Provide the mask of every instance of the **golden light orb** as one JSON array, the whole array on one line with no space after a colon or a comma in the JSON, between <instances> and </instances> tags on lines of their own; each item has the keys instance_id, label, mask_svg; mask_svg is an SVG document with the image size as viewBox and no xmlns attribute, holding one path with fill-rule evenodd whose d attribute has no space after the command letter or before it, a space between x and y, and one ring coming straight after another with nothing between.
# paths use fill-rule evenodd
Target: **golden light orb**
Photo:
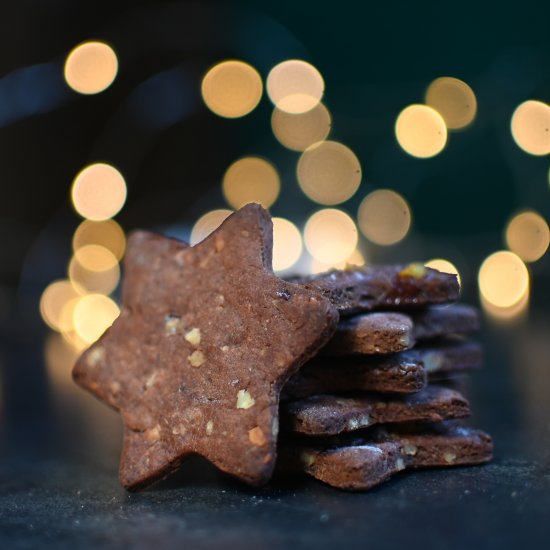
<instances>
[{"instance_id":1,"label":"golden light orb","mask_svg":"<svg viewBox=\"0 0 550 550\"><path fill-rule=\"evenodd\" d=\"M121 173L111 165L103 163L96 163L88 166L78 173L73 183L71 195L74 208L82 217L96 221L105 220L112 217L118 213L125 203L127 194L126 183Z\"/></svg>"},{"instance_id":2,"label":"golden light orb","mask_svg":"<svg viewBox=\"0 0 550 550\"><path fill-rule=\"evenodd\" d=\"M74 91L87 95L96 94L103 91L111 85L115 79L118 72L118 60L114 49L105 43L96 41L89 41L76 46L67 56L64 68L64 77L66 82Z\"/></svg>"},{"instance_id":3,"label":"golden light orb","mask_svg":"<svg viewBox=\"0 0 550 550\"><path fill-rule=\"evenodd\" d=\"M312 257L326 264L332 264L344 261L351 256L357 246L358 238L357 228L349 215L339 209L324 209L318 211L311 216L306 223L304 231L304 239L306 247Z\"/></svg>"},{"instance_id":4,"label":"golden light orb","mask_svg":"<svg viewBox=\"0 0 550 550\"><path fill-rule=\"evenodd\" d=\"M312 200L323 205L334 205L344 202L353 196L359 187L362 175L361 166L358 159L351 149L340 143L333 141L325 141L317 143L306 149L299 159L297 169L297 176L299 184L304 193Z\"/></svg>"},{"instance_id":5,"label":"golden light orb","mask_svg":"<svg viewBox=\"0 0 550 550\"><path fill-rule=\"evenodd\" d=\"M331 128L331 117L330 113L324 104L320 103L305 113L294 114L286 112L277 108L273 110L271 121L272 129L276 138L281 144L289 149L296 151L303 151L312 145L325 140L329 135Z\"/></svg>"},{"instance_id":6,"label":"golden light orb","mask_svg":"<svg viewBox=\"0 0 550 550\"><path fill-rule=\"evenodd\" d=\"M276 200L280 191L280 180L278 172L270 162L260 157L244 157L234 162L227 170L223 178L222 188L224 196L231 207L238 209L248 203L255 202L259 203L265 208L269 208Z\"/></svg>"},{"instance_id":7,"label":"golden light orb","mask_svg":"<svg viewBox=\"0 0 550 550\"><path fill-rule=\"evenodd\" d=\"M119 260L123 257L126 245L126 239L124 231L115 220L109 219L102 221L96 222L88 220L84 220L75 231L72 242L74 251L87 245L99 245L107 249Z\"/></svg>"},{"instance_id":8,"label":"golden light orb","mask_svg":"<svg viewBox=\"0 0 550 550\"><path fill-rule=\"evenodd\" d=\"M282 62L272 68L268 76L266 84L267 93L275 106L280 110L295 114L309 111L319 104L323 96L324 90L324 81L319 71L311 64L302 60L293 59Z\"/></svg>"},{"instance_id":9,"label":"golden light orb","mask_svg":"<svg viewBox=\"0 0 550 550\"><path fill-rule=\"evenodd\" d=\"M475 94L468 84L456 78L450 77L441 77L434 80L429 86L426 92L425 100L427 105L434 108L443 118L448 129L459 129L464 128L472 123L476 115L477 109L477 102Z\"/></svg>"},{"instance_id":10,"label":"golden light orb","mask_svg":"<svg viewBox=\"0 0 550 550\"><path fill-rule=\"evenodd\" d=\"M527 262L534 262L541 258L546 252L550 243L550 229L545 219L539 214L534 211L524 211L514 216L509 222L506 229L505 236L506 242L511 251L515 253Z\"/></svg>"},{"instance_id":11,"label":"golden light orb","mask_svg":"<svg viewBox=\"0 0 550 550\"><path fill-rule=\"evenodd\" d=\"M498 251L486 258L479 270L478 279L479 288L481 296L488 302L496 307L507 308L516 305L529 291L529 272L520 257L513 253L508 251Z\"/></svg>"},{"instance_id":12,"label":"golden light orb","mask_svg":"<svg viewBox=\"0 0 550 550\"><path fill-rule=\"evenodd\" d=\"M443 150L447 141L447 128L443 118L434 108L424 105L415 104L407 107L400 113L396 121L395 128L396 137L399 144L405 152L415 157L422 158L427 158L435 156Z\"/></svg>"},{"instance_id":13,"label":"golden light orb","mask_svg":"<svg viewBox=\"0 0 550 550\"><path fill-rule=\"evenodd\" d=\"M550 153L550 106L540 101L532 100L528 100L518 106L513 114L511 121L511 131L514 139L518 146L526 152L538 156L545 155Z\"/></svg>"},{"instance_id":14,"label":"golden light orb","mask_svg":"<svg viewBox=\"0 0 550 550\"><path fill-rule=\"evenodd\" d=\"M211 111L224 118L238 118L246 115L256 108L261 99L263 91L262 79L256 69L247 63L236 60L227 60L219 63L210 68L202 80L201 91L204 102Z\"/></svg>"},{"instance_id":15,"label":"golden light orb","mask_svg":"<svg viewBox=\"0 0 550 550\"><path fill-rule=\"evenodd\" d=\"M191 232L190 243L193 246L203 240L222 224L222 222L234 211L227 209L217 209L206 213L197 220Z\"/></svg>"},{"instance_id":16,"label":"golden light orb","mask_svg":"<svg viewBox=\"0 0 550 550\"><path fill-rule=\"evenodd\" d=\"M372 192L365 197L359 206L358 215L358 224L361 231L371 242L381 245L392 245L401 241L407 234L411 226L411 211L409 205L401 195L394 191L387 189L381 189Z\"/></svg>"},{"instance_id":17,"label":"golden light orb","mask_svg":"<svg viewBox=\"0 0 550 550\"><path fill-rule=\"evenodd\" d=\"M276 271L282 271L290 268L298 261L302 253L303 245L301 233L294 223L284 218L278 217L272 218L273 224L273 269Z\"/></svg>"},{"instance_id":18,"label":"golden light orb","mask_svg":"<svg viewBox=\"0 0 550 550\"><path fill-rule=\"evenodd\" d=\"M96 341L112 324L119 315L120 311L116 303L111 299L101 294L90 294L80 298L74 307L73 316L74 327L77 334L84 342L90 344Z\"/></svg>"},{"instance_id":19,"label":"golden light orb","mask_svg":"<svg viewBox=\"0 0 550 550\"><path fill-rule=\"evenodd\" d=\"M45 323L52 329L60 332L66 329L63 314L63 309L70 301L79 297L79 295L73 287L70 281L66 280L57 280L48 285L41 295L39 307L41 316Z\"/></svg>"}]
</instances>

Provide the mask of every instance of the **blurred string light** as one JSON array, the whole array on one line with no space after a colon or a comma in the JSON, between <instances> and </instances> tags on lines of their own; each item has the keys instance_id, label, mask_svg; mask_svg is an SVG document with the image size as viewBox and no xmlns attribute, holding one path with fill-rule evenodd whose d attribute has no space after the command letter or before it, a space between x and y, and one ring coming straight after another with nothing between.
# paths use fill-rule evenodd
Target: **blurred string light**
<instances>
[{"instance_id":1,"label":"blurred string light","mask_svg":"<svg viewBox=\"0 0 550 550\"><path fill-rule=\"evenodd\" d=\"M71 300L79 298L79 294L68 280L57 280L48 285L42 294L39 306L42 318L47 325L54 330L60 332L69 328L63 317L63 310Z\"/></svg>"},{"instance_id":2,"label":"blurred string light","mask_svg":"<svg viewBox=\"0 0 550 550\"><path fill-rule=\"evenodd\" d=\"M314 258L312 258L309 271L313 274L320 273L333 269L345 269L351 266L363 266L365 263L364 255L357 249L352 252L352 254L343 261L332 263L324 263Z\"/></svg>"},{"instance_id":3,"label":"blurred string light","mask_svg":"<svg viewBox=\"0 0 550 550\"><path fill-rule=\"evenodd\" d=\"M106 296L101 294L90 294L81 297L75 305L73 313L73 320L75 331L82 340L88 344L95 342L113 323L120 313L118 306L113 300Z\"/></svg>"},{"instance_id":4,"label":"blurred string light","mask_svg":"<svg viewBox=\"0 0 550 550\"><path fill-rule=\"evenodd\" d=\"M546 252L550 243L550 232L548 224L541 215L533 211L525 211L515 215L508 223L505 233L505 237L506 243L509 249L527 262L534 262L541 258Z\"/></svg>"},{"instance_id":5,"label":"blurred string light","mask_svg":"<svg viewBox=\"0 0 550 550\"><path fill-rule=\"evenodd\" d=\"M518 146L526 152L535 155L545 155L550 153L550 106L540 101L532 100L528 100L518 106L513 114L511 121L511 131L514 139Z\"/></svg>"},{"instance_id":6,"label":"blurred string light","mask_svg":"<svg viewBox=\"0 0 550 550\"><path fill-rule=\"evenodd\" d=\"M127 192L126 183L121 173L111 165L103 163L96 163L88 166L78 173L73 183L71 194L75 210L83 217L95 221L105 220L112 217L118 213L125 203Z\"/></svg>"},{"instance_id":7,"label":"blurred string light","mask_svg":"<svg viewBox=\"0 0 550 550\"><path fill-rule=\"evenodd\" d=\"M222 224L221 223L232 213L232 210L226 209L219 209L208 212L200 217L194 225L191 232L190 244L194 246L203 240Z\"/></svg>"},{"instance_id":8,"label":"blurred string light","mask_svg":"<svg viewBox=\"0 0 550 550\"><path fill-rule=\"evenodd\" d=\"M115 79L118 71L118 61L117 56L113 48L103 42L93 41L89 41L76 46L67 57L64 68L64 76L67 83L73 90L82 94L96 94L103 91L111 85Z\"/></svg>"},{"instance_id":9,"label":"blurred string light","mask_svg":"<svg viewBox=\"0 0 550 550\"><path fill-rule=\"evenodd\" d=\"M350 257L356 248L358 240L357 229L353 220L349 215L338 209L325 209L315 212L307 221L304 230L304 241L307 249L313 258L325 264L332 264L343 262Z\"/></svg>"},{"instance_id":10,"label":"blurred string light","mask_svg":"<svg viewBox=\"0 0 550 550\"><path fill-rule=\"evenodd\" d=\"M527 308L529 297L529 272L520 257L510 251L498 251L486 258L479 270L478 279L481 301L485 311L493 317L504 319L514 318Z\"/></svg>"},{"instance_id":11,"label":"blurred string light","mask_svg":"<svg viewBox=\"0 0 550 550\"><path fill-rule=\"evenodd\" d=\"M79 225L74 234L72 243L74 252L87 245L99 245L107 249L114 255L117 260L120 260L124 254L126 243L126 238L123 230L119 224L113 220L109 219L103 221L97 222L85 220Z\"/></svg>"},{"instance_id":12,"label":"blurred string light","mask_svg":"<svg viewBox=\"0 0 550 550\"><path fill-rule=\"evenodd\" d=\"M244 116L251 112L258 104L263 94L263 85L261 77L254 67L244 62L235 60L229 60L218 63L208 70L202 81L201 91L204 102L210 110L221 117L230 118L236 118Z\"/></svg>"},{"instance_id":13,"label":"blurred string light","mask_svg":"<svg viewBox=\"0 0 550 550\"><path fill-rule=\"evenodd\" d=\"M297 263L302 253L303 246L301 233L294 223L284 218L274 217L273 220L273 269L276 271L282 271L288 269Z\"/></svg>"},{"instance_id":14,"label":"blurred string light","mask_svg":"<svg viewBox=\"0 0 550 550\"><path fill-rule=\"evenodd\" d=\"M273 165L265 159L257 157L245 157L234 162L227 170L223 178L223 193L230 206L237 209L251 202L258 202L265 208L269 208L277 199L280 189L280 179L277 171Z\"/></svg>"},{"instance_id":15,"label":"blurred string light","mask_svg":"<svg viewBox=\"0 0 550 550\"><path fill-rule=\"evenodd\" d=\"M415 157L422 158L427 158L435 156L443 150L447 141L447 128L443 117L433 108L425 105L415 104L407 107L401 111L396 121L395 130L396 137L399 144L405 152Z\"/></svg>"},{"instance_id":16,"label":"blurred string light","mask_svg":"<svg viewBox=\"0 0 550 550\"><path fill-rule=\"evenodd\" d=\"M85 268L90 271L106 271L113 268L118 262L114 254L104 247L96 244L90 244L78 248L75 252L74 255L77 261Z\"/></svg>"},{"instance_id":17,"label":"blurred string light","mask_svg":"<svg viewBox=\"0 0 550 550\"><path fill-rule=\"evenodd\" d=\"M118 263L113 264L112 266L104 270L92 269L88 269L79 262L76 256L73 256L68 267L68 273L69 279L76 291L80 294L94 293L111 294L116 288L120 280L120 268Z\"/></svg>"},{"instance_id":18,"label":"blurred string light","mask_svg":"<svg viewBox=\"0 0 550 550\"><path fill-rule=\"evenodd\" d=\"M444 273L453 274L457 275L457 279L460 286L461 284L461 277L459 272L455 265L448 260L440 258L436 258L428 261L423 264L427 267L434 269Z\"/></svg>"},{"instance_id":19,"label":"blurred string light","mask_svg":"<svg viewBox=\"0 0 550 550\"><path fill-rule=\"evenodd\" d=\"M280 110L293 114L304 113L316 107L322 99L324 91L324 80L319 71L311 64L301 60L286 60L272 68L268 75L266 85L267 92L273 104Z\"/></svg>"},{"instance_id":20,"label":"blurred string light","mask_svg":"<svg viewBox=\"0 0 550 550\"><path fill-rule=\"evenodd\" d=\"M405 238L411 226L411 211L409 205L401 195L389 189L381 189L372 192L365 197L359 206L358 215L358 225L364 236L372 242L379 245L393 245Z\"/></svg>"},{"instance_id":21,"label":"blurred string light","mask_svg":"<svg viewBox=\"0 0 550 550\"><path fill-rule=\"evenodd\" d=\"M429 86L426 92L425 99L426 104L436 110L443 118L447 128L452 130L464 128L473 122L477 111L477 102L476 97L472 89L464 81L451 77L441 77L434 80Z\"/></svg>"},{"instance_id":22,"label":"blurred string light","mask_svg":"<svg viewBox=\"0 0 550 550\"><path fill-rule=\"evenodd\" d=\"M303 151L313 144L319 142L324 141L329 135L331 128L331 117L330 113L324 104L320 103L310 110L304 113L295 114L289 113L277 108L273 110L271 121L272 129L276 138L281 144L289 149L296 151Z\"/></svg>"},{"instance_id":23,"label":"blurred string light","mask_svg":"<svg viewBox=\"0 0 550 550\"><path fill-rule=\"evenodd\" d=\"M359 187L361 180L361 166L358 159L351 149L340 143L333 141L324 141L313 145L304 151L298 162L297 171L297 176L299 184L304 193L312 200L322 205L334 205L344 202L353 196Z\"/></svg>"}]
</instances>

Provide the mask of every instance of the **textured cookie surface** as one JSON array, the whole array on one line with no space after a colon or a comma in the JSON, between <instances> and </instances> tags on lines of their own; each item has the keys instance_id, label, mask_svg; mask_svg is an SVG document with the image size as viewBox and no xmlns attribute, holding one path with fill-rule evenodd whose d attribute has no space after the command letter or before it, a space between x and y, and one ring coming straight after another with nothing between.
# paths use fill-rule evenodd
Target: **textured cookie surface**
<instances>
[{"instance_id":1,"label":"textured cookie surface","mask_svg":"<svg viewBox=\"0 0 550 550\"><path fill-rule=\"evenodd\" d=\"M281 280L272 273L272 226L269 214L258 205L247 205L227 219L220 228L195 247L151 233L137 232L130 237L125 263L122 313L105 335L81 356L73 371L74 380L122 413L124 427L124 438L120 469L121 484L130 489L142 487L170 473L190 454L200 454L224 471L254 485L268 481L274 467L278 426L278 403L281 386L292 373L330 338L336 326L338 314L329 301L317 292Z\"/></svg>"},{"instance_id":2,"label":"textured cookie surface","mask_svg":"<svg viewBox=\"0 0 550 550\"><path fill-rule=\"evenodd\" d=\"M320 291L334 303L343 316L376 309L414 307L455 301L459 294L459 285L456 275L446 274L419 264L410 264L405 266L401 265L354 267L344 270L333 270L322 274L291 279L292 281Z\"/></svg>"},{"instance_id":3,"label":"textured cookie surface","mask_svg":"<svg viewBox=\"0 0 550 550\"><path fill-rule=\"evenodd\" d=\"M431 385L420 392L404 396L392 396L376 394L348 397L329 395L319 395L287 403L282 406L282 427L297 433L319 436L326 436L349 432L378 424L389 424L407 422L434 422L467 417L470 413L469 402L457 391L444 387Z\"/></svg>"},{"instance_id":4,"label":"textured cookie surface","mask_svg":"<svg viewBox=\"0 0 550 550\"><path fill-rule=\"evenodd\" d=\"M381 483L397 473L407 469L479 464L491 461L493 446L490 436L479 430L461 427L447 427L443 426L415 429L408 434L407 430L378 431L362 438L354 438L347 442L309 444L305 441L292 443L282 450L280 468L287 471L303 472L334 487L349 490L367 490Z\"/></svg>"}]
</instances>

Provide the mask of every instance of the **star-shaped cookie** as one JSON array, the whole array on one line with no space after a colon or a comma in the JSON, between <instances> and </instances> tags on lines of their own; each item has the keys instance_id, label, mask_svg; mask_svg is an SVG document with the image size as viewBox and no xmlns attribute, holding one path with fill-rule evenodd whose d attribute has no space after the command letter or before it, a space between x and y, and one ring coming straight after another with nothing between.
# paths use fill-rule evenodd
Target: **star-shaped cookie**
<instances>
[{"instance_id":1,"label":"star-shaped cookie","mask_svg":"<svg viewBox=\"0 0 550 550\"><path fill-rule=\"evenodd\" d=\"M231 216L204 241L193 247L179 241L143 231L134 232L130 237L126 256L121 315L107 332L79 358L73 372L76 382L122 413L124 437L120 469L120 481L128 490L143 487L175 470L191 454L202 455L220 469L251 484L266 483L275 465L279 394L283 383L332 336L339 316L330 302L319 293L281 280L272 271L272 224L268 213L259 205L249 204Z\"/></svg>"}]
</instances>

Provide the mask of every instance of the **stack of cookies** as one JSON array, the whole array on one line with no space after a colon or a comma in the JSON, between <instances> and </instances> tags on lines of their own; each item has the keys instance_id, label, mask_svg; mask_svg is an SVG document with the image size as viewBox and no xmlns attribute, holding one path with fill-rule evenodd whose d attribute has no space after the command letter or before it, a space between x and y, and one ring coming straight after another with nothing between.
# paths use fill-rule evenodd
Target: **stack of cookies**
<instances>
[{"instance_id":1,"label":"stack of cookies","mask_svg":"<svg viewBox=\"0 0 550 550\"><path fill-rule=\"evenodd\" d=\"M470 308L455 306L439 310L435 305L456 300L459 291L456 277L414 264L405 267L359 268L291 282L280 279L272 271L272 218L260 205L249 204L227 218L217 230L196 246L145 231L134 231L128 240L120 317L78 360L72 374L78 384L121 413L124 426L119 478L128 491L143 488L179 469L188 457L197 453L228 474L254 486L269 482L276 465L306 472L334 486L351 489L366 489L397 471L409 467L477 463L490 459L490 439L480 432L444 425L440 422L469 415L468 403L456 389L435 384L435 378L476 368L480 362L479 346L451 336L477 329L477 314ZM278 437L282 411L285 437Z\"/></svg>"},{"instance_id":2,"label":"stack of cookies","mask_svg":"<svg viewBox=\"0 0 550 550\"><path fill-rule=\"evenodd\" d=\"M458 298L459 287L455 277L427 269L419 263L406 266L355 268L295 280L304 286L318 289L336 305L341 316L334 336L315 358L307 363L284 387L280 418L286 436L281 455L281 464L284 469L304 472L335 487L353 490L369 489L403 469L474 464L489 461L492 447L490 437L483 432L459 426L456 420L470 416L470 407L462 391L464 374L481 366L482 354L481 345L465 337L479 328L478 312L472 307L450 303Z\"/></svg>"}]
</instances>

